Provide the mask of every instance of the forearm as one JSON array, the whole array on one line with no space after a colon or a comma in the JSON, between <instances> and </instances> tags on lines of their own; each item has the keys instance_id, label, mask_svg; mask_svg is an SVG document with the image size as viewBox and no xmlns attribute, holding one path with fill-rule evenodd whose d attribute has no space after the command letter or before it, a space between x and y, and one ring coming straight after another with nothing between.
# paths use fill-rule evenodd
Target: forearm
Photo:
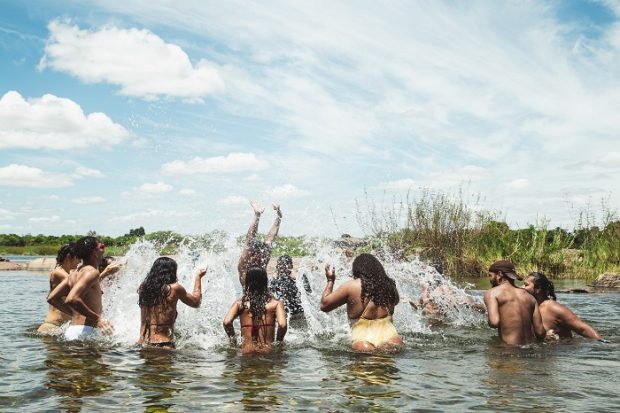
<instances>
[{"instance_id":1,"label":"forearm","mask_svg":"<svg viewBox=\"0 0 620 413\"><path fill-rule=\"evenodd\" d=\"M280 224L281 222L281 218L280 216L276 216L276 217L273 224L268 233L265 241L269 244L273 243L278 233Z\"/></svg>"},{"instance_id":2,"label":"forearm","mask_svg":"<svg viewBox=\"0 0 620 413\"><path fill-rule=\"evenodd\" d=\"M285 326L278 326L276 340L279 342L283 341L287 331L287 325L283 325Z\"/></svg>"},{"instance_id":3,"label":"forearm","mask_svg":"<svg viewBox=\"0 0 620 413\"><path fill-rule=\"evenodd\" d=\"M236 333L233 325L232 324L225 324L227 323L223 324L224 328L225 331L231 342L232 343L236 343Z\"/></svg>"},{"instance_id":4,"label":"forearm","mask_svg":"<svg viewBox=\"0 0 620 413\"><path fill-rule=\"evenodd\" d=\"M255 212L254 217L254 218L250 226L246 235L246 241L245 245L246 247L250 247L256 236L258 229L259 222L260 218L260 214Z\"/></svg>"},{"instance_id":5,"label":"forearm","mask_svg":"<svg viewBox=\"0 0 620 413\"><path fill-rule=\"evenodd\" d=\"M197 275L195 278L193 292L192 291L192 295L194 298L194 302L196 307L199 307L201 303L202 296L201 285L201 277Z\"/></svg>"},{"instance_id":6,"label":"forearm","mask_svg":"<svg viewBox=\"0 0 620 413\"><path fill-rule=\"evenodd\" d=\"M588 325L584 325L583 327L576 331L579 334L584 337L598 340L602 340L602 338L595 329Z\"/></svg>"},{"instance_id":7,"label":"forearm","mask_svg":"<svg viewBox=\"0 0 620 413\"><path fill-rule=\"evenodd\" d=\"M326 306L326 301L328 296L333 293L334 281L330 279L327 283L325 288L322 294L321 299L320 307L321 311L329 311Z\"/></svg>"},{"instance_id":8,"label":"forearm","mask_svg":"<svg viewBox=\"0 0 620 413\"><path fill-rule=\"evenodd\" d=\"M97 322L101 319L101 315L98 314L88 307L81 298L77 298L65 303L72 311L84 316L86 319L91 320Z\"/></svg>"},{"instance_id":9,"label":"forearm","mask_svg":"<svg viewBox=\"0 0 620 413\"><path fill-rule=\"evenodd\" d=\"M70 307L66 305L62 299L60 298L55 298L51 299L48 299L48 303L63 313L64 313L70 316L72 315L72 311Z\"/></svg>"}]
</instances>

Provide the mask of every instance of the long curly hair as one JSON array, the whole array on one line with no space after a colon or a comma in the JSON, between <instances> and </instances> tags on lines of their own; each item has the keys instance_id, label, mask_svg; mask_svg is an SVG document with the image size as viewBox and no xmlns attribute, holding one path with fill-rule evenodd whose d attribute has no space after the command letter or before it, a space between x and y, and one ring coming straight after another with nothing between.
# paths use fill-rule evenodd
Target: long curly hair
<instances>
[{"instance_id":1,"label":"long curly hair","mask_svg":"<svg viewBox=\"0 0 620 413\"><path fill-rule=\"evenodd\" d=\"M168 291L167 285L177 282L177 264L175 260L167 257L160 257L155 260L149 272L138 289L139 298L138 303L141 307L153 307L164 302Z\"/></svg>"},{"instance_id":2,"label":"long curly hair","mask_svg":"<svg viewBox=\"0 0 620 413\"><path fill-rule=\"evenodd\" d=\"M64 261L67 256L76 257L75 247L75 243L67 243L60 247L57 254L56 261L57 265L62 265Z\"/></svg>"},{"instance_id":3,"label":"long curly hair","mask_svg":"<svg viewBox=\"0 0 620 413\"><path fill-rule=\"evenodd\" d=\"M256 267L252 267L247 270L244 292L242 299L244 307L246 302L249 302L249 311L251 312L253 321L261 321L265 311L265 306L272 297L271 293L268 287L268 279L266 270L264 268Z\"/></svg>"},{"instance_id":4,"label":"long curly hair","mask_svg":"<svg viewBox=\"0 0 620 413\"><path fill-rule=\"evenodd\" d=\"M543 274L545 273L537 272L532 272L528 275L533 278L534 287L541 289L546 299L551 299L555 301L556 297L554 290L554 286L552 282Z\"/></svg>"},{"instance_id":5,"label":"long curly hair","mask_svg":"<svg viewBox=\"0 0 620 413\"><path fill-rule=\"evenodd\" d=\"M361 279L361 298L363 303L367 299L372 300L375 305L389 309L399 303L399 295L396 286L395 281L387 275L382 265L378 259L372 255L364 253L355 258L352 264L352 268L353 278L357 278Z\"/></svg>"}]
</instances>

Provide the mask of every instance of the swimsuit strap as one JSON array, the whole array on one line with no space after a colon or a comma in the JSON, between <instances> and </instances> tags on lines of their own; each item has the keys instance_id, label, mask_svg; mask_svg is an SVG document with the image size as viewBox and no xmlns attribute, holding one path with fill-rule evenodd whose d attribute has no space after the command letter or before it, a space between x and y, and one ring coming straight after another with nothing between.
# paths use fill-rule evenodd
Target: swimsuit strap
<instances>
[{"instance_id":1,"label":"swimsuit strap","mask_svg":"<svg viewBox=\"0 0 620 413\"><path fill-rule=\"evenodd\" d=\"M369 300L366 304L362 313L358 318L364 318L364 316L366 312L367 308L368 310L369 305L372 300L370 298Z\"/></svg>"}]
</instances>

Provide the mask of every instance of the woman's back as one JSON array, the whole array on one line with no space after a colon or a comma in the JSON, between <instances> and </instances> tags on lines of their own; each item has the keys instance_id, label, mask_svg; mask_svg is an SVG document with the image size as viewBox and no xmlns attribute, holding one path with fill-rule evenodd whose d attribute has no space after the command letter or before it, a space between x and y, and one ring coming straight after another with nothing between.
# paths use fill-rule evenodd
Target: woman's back
<instances>
[{"instance_id":1,"label":"woman's back","mask_svg":"<svg viewBox=\"0 0 620 413\"><path fill-rule=\"evenodd\" d=\"M240 312L239 317L241 326L242 346L242 351L260 351L261 349L270 347L275 338L276 311L279 305L283 306L282 301L271 298L266 303L264 307L264 312L261 318L255 320L250 310L250 301L243 303L239 299Z\"/></svg>"},{"instance_id":2,"label":"woman's back","mask_svg":"<svg viewBox=\"0 0 620 413\"><path fill-rule=\"evenodd\" d=\"M174 288L176 283L165 287L167 291L165 299L151 307L144 306L140 306L141 310L141 327L139 344L156 344L173 341L174 327L177 315L177 305L178 299L174 293Z\"/></svg>"}]
</instances>

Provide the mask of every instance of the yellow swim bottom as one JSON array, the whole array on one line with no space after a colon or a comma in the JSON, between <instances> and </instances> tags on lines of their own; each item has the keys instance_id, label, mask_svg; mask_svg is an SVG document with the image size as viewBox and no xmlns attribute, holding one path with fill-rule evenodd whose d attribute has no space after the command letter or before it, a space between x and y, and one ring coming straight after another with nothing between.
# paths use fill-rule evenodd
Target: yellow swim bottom
<instances>
[{"instance_id":1,"label":"yellow swim bottom","mask_svg":"<svg viewBox=\"0 0 620 413\"><path fill-rule=\"evenodd\" d=\"M376 347L380 346L388 342L392 339L398 337L398 334L392 322L391 316L387 316L382 318L373 320L361 318L351 326L351 334L352 342L365 341L370 343Z\"/></svg>"}]
</instances>

